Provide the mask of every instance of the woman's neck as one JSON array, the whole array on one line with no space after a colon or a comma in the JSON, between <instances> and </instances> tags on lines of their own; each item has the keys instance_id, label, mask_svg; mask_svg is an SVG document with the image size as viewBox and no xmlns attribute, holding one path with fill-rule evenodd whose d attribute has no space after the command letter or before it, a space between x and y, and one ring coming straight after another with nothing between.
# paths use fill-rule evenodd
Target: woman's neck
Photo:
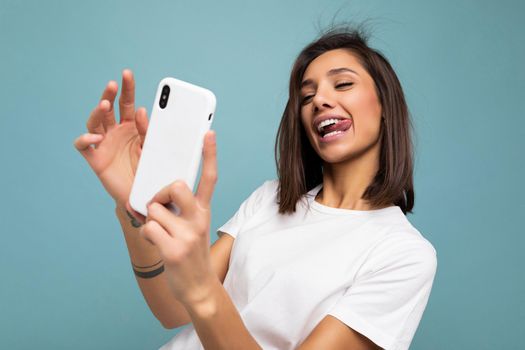
<instances>
[{"instance_id":1,"label":"woman's neck","mask_svg":"<svg viewBox=\"0 0 525 350\"><path fill-rule=\"evenodd\" d=\"M367 210L378 209L371 207L367 200L361 198L366 189L370 184L376 174L379 167L379 147L375 147L357 158L338 163L324 163L323 168L323 187L314 200L326 206L337 208L355 210Z\"/></svg>"}]
</instances>

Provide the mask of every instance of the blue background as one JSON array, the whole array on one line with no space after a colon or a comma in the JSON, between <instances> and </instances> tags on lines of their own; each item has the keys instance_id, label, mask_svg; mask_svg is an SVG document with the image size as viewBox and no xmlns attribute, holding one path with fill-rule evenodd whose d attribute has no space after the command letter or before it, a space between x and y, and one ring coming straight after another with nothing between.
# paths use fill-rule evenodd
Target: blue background
<instances>
[{"instance_id":1,"label":"blue background","mask_svg":"<svg viewBox=\"0 0 525 350\"><path fill-rule=\"evenodd\" d=\"M149 311L133 276L120 227L114 215L114 205L83 158L73 148L73 140L85 131L85 122L109 79L120 81L122 68L132 68L137 80L137 104L150 110L157 83L165 76L173 76L212 89L218 100L215 124L218 144L219 178L213 201L213 229L223 224L251 192L265 180L276 177L273 155L274 138L287 96L287 85L292 62L301 49L317 35L318 29L336 20L370 21L373 34L371 45L383 51L393 64L403 84L416 127L415 214L408 217L438 251L438 270L429 302L411 349L517 349L522 342L525 319L524 238L522 222L524 211L525 87L524 2L515 1L235 1L1 1L0 8L0 143L1 170L0 319L0 349L154 349L168 341L178 330L165 330Z\"/></svg>"}]
</instances>

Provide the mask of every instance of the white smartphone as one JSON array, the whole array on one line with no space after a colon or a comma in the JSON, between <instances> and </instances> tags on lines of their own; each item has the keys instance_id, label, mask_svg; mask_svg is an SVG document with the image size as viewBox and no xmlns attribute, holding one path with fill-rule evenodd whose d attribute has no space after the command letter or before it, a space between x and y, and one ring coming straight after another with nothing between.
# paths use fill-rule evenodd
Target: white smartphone
<instances>
[{"instance_id":1,"label":"white smartphone","mask_svg":"<svg viewBox=\"0 0 525 350\"><path fill-rule=\"evenodd\" d=\"M184 180L189 188L193 189L202 155L203 142L205 133L209 130L214 118L216 103L216 96L209 90L174 78L168 77L161 80L158 86L149 124L131 191L129 201L132 208L143 215L147 216L146 204L164 187L177 180ZM178 215L180 210L172 204L166 206Z\"/></svg>"}]
</instances>

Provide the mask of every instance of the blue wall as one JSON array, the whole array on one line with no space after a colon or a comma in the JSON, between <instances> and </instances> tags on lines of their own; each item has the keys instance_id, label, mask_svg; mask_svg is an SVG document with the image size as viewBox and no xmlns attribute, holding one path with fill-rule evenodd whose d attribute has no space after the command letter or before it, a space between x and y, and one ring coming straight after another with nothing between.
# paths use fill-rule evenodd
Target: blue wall
<instances>
[{"instance_id":1,"label":"blue wall","mask_svg":"<svg viewBox=\"0 0 525 350\"><path fill-rule=\"evenodd\" d=\"M0 210L1 233L0 256L0 348L5 349L141 349L158 348L177 332L163 329L150 312L136 284L112 201L71 142L85 130L85 123L108 79L119 80L122 68L131 67L137 79L137 104L150 110L158 81L167 74L208 87L215 92L218 102L215 125L219 156L219 180L213 201L213 228L225 222L248 194L265 180L276 177L273 156L274 138L287 95L287 82L292 62L302 47L316 36L318 24L327 25L338 10L338 20L372 18L373 44L389 57L403 83L416 126L415 213L408 218L434 245L438 253L438 270L429 304L413 342L413 349L516 349L521 342L525 322L524 237L521 221L524 209L525 91L524 2L512 1L277 1L16 1L0 0L0 179L2 184Z\"/></svg>"}]
</instances>

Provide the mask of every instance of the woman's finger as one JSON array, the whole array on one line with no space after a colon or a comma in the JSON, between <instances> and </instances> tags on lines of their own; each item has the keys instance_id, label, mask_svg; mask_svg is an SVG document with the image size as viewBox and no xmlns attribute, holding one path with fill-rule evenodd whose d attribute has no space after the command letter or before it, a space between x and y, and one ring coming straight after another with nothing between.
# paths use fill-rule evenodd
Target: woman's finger
<instances>
[{"instance_id":1,"label":"woman's finger","mask_svg":"<svg viewBox=\"0 0 525 350\"><path fill-rule=\"evenodd\" d=\"M105 134L106 132L103 122L105 115L110 109L110 104L108 100L103 100L99 102L99 103L92 112L88 120L86 125L89 133L96 134Z\"/></svg>"},{"instance_id":2,"label":"woman's finger","mask_svg":"<svg viewBox=\"0 0 525 350\"><path fill-rule=\"evenodd\" d=\"M118 88L118 84L116 81L112 80L107 83L107 84L101 96L100 101L105 99L106 100L110 101L112 105L117 94Z\"/></svg>"},{"instance_id":3,"label":"woman's finger","mask_svg":"<svg viewBox=\"0 0 525 350\"><path fill-rule=\"evenodd\" d=\"M80 136L74 141L74 145L77 150L89 161L91 159L93 151L92 145L97 145L103 140L104 136L100 134L95 134L87 133Z\"/></svg>"},{"instance_id":4,"label":"woman's finger","mask_svg":"<svg viewBox=\"0 0 525 350\"><path fill-rule=\"evenodd\" d=\"M105 88L101 97L100 101L105 100L109 101L109 109L106 113L102 121L105 131L112 127L116 124L115 120L114 107L114 101L116 97L118 90L118 86L117 82L113 81L109 81Z\"/></svg>"},{"instance_id":5,"label":"woman's finger","mask_svg":"<svg viewBox=\"0 0 525 350\"><path fill-rule=\"evenodd\" d=\"M104 128L102 124L101 114L99 112L101 102L99 102L99 103L92 111L86 123L86 127L89 133L98 134L105 134L105 132Z\"/></svg>"},{"instance_id":6,"label":"woman's finger","mask_svg":"<svg viewBox=\"0 0 525 350\"><path fill-rule=\"evenodd\" d=\"M111 105L108 100L103 100L109 105L103 109L102 120L103 127L106 133L112 129L116 125L116 121L114 115L114 111L113 113Z\"/></svg>"},{"instance_id":7,"label":"woman's finger","mask_svg":"<svg viewBox=\"0 0 525 350\"><path fill-rule=\"evenodd\" d=\"M201 206L209 209L211 200L218 177L217 173L216 140L216 135L214 131L210 130L205 135L203 151L203 164L201 176L196 195L198 201Z\"/></svg>"},{"instance_id":8,"label":"woman's finger","mask_svg":"<svg viewBox=\"0 0 525 350\"><path fill-rule=\"evenodd\" d=\"M156 202L162 204L174 203L181 211L181 216L187 216L192 215L196 210L196 204L194 196L192 192L184 181L178 180L160 190L152 199L150 203Z\"/></svg>"},{"instance_id":9,"label":"woman's finger","mask_svg":"<svg viewBox=\"0 0 525 350\"><path fill-rule=\"evenodd\" d=\"M129 121L133 121L134 116L135 112L135 105L134 107L135 99L135 85L134 78L132 73L130 69L125 69L122 73L122 87L121 94L119 99L120 117L120 122Z\"/></svg>"},{"instance_id":10,"label":"woman's finger","mask_svg":"<svg viewBox=\"0 0 525 350\"><path fill-rule=\"evenodd\" d=\"M152 202L148 207L148 221L153 220L159 223L168 234L175 236L173 233L176 231L176 228L183 224L182 219L173 214L172 212L163 205L156 202Z\"/></svg>"},{"instance_id":11,"label":"woman's finger","mask_svg":"<svg viewBox=\"0 0 525 350\"><path fill-rule=\"evenodd\" d=\"M141 143L141 147L144 143L146 134L149 122L148 121L147 112L145 108L142 107L137 109L135 113L135 117L136 127L138 131L140 137Z\"/></svg>"},{"instance_id":12,"label":"woman's finger","mask_svg":"<svg viewBox=\"0 0 525 350\"><path fill-rule=\"evenodd\" d=\"M142 226L140 232L141 237L142 237L154 245L158 248L162 256L165 257L167 251L172 251L175 246L172 237L164 230L160 224L155 221L151 220Z\"/></svg>"}]
</instances>

